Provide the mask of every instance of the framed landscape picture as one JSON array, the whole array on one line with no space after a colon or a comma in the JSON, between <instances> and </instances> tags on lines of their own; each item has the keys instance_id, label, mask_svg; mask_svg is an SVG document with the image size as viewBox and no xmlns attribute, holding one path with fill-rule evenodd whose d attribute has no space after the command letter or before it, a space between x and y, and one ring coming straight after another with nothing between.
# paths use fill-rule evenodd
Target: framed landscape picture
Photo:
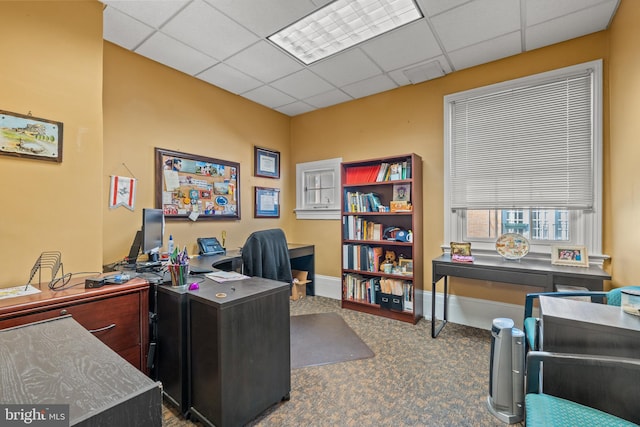
<instances>
[{"instance_id":1,"label":"framed landscape picture","mask_svg":"<svg viewBox=\"0 0 640 427\"><path fill-rule=\"evenodd\" d=\"M62 162L63 123L41 118L0 110L0 155L58 162Z\"/></svg>"}]
</instances>

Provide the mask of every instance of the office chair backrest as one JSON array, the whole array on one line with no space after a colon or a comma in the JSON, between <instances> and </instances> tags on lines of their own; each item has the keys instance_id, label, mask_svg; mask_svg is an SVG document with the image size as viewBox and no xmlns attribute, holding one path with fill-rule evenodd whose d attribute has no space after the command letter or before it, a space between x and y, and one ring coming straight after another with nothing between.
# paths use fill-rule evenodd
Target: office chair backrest
<instances>
[{"instance_id":1,"label":"office chair backrest","mask_svg":"<svg viewBox=\"0 0 640 427\"><path fill-rule=\"evenodd\" d=\"M244 274L251 276L256 276L286 282L292 284L292 276L287 241L283 230L279 229L268 229L254 232L250 235L242 248L242 255Z\"/></svg>"}]
</instances>

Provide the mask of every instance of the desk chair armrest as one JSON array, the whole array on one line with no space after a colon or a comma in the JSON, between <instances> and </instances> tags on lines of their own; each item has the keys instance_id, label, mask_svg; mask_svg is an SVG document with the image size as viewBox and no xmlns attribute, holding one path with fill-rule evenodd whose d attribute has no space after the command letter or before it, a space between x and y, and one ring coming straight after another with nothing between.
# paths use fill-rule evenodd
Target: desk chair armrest
<instances>
[{"instance_id":1,"label":"desk chair armrest","mask_svg":"<svg viewBox=\"0 0 640 427\"><path fill-rule=\"evenodd\" d=\"M589 370L606 369L620 369L627 373L631 372L635 376L640 377L640 359L621 357L583 354L558 353L538 351L530 351L527 355L527 364L528 368L526 382L526 393L541 393L540 374L541 362L562 365L581 366L586 370L585 375L589 375ZM605 394L614 392L612 390L601 390ZM636 398L631 395L626 398Z\"/></svg>"}]
</instances>

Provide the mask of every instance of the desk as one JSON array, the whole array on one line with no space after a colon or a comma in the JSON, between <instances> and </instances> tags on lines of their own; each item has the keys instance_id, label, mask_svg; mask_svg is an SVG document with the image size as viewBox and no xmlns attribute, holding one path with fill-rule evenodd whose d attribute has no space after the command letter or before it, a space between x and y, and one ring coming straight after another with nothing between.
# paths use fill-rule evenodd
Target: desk
<instances>
[{"instance_id":1,"label":"desk","mask_svg":"<svg viewBox=\"0 0 640 427\"><path fill-rule=\"evenodd\" d=\"M69 418L62 423L52 421L36 422L32 425L105 426L161 427L162 423L162 407L161 384L150 379L95 337L70 316L66 316L20 326L0 331L0 340L2 351L0 357L0 382L2 386L2 405L19 404L27 411L32 407L46 407L52 404L69 405ZM28 423L14 421L4 425L28 425Z\"/></svg>"},{"instance_id":2,"label":"desk","mask_svg":"<svg viewBox=\"0 0 640 427\"><path fill-rule=\"evenodd\" d=\"M290 261L292 269L304 271L308 272L308 278L311 282L306 285L306 291L307 295L315 295L315 268L314 245L288 243ZM241 269L242 265L242 257L240 248L239 249L227 250L226 254L222 255L202 255L193 257L190 261L191 266L203 270L213 267L223 270L230 271L237 271Z\"/></svg>"},{"instance_id":3,"label":"desk","mask_svg":"<svg viewBox=\"0 0 640 427\"><path fill-rule=\"evenodd\" d=\"M442 255L432 261L432 337L436 338L447 322L448 288L448 276L507 283L517 285L534 286L542 288L546 292L555 291L555 285L581 286L591 290L603 291L603 281L611 279L610 275L600 268L595 266L583 267L564 266L552 265L550 261L529 259L525 258L517 261L512 261L496 256L475 256L474 263L460 263L451 261L450 255ZM437 326L436 309L436 283L444 278L444 299L443 318L441 324Z\"/></svg>"},{"instance_id":4,"label":"desk","mask_svg":"<svg viewBox=\"0 0 640 427\"><path fill-rule=\"evenodd\" d=\"M640 317L623 312L621 307L562 298L540 296L540 334L541 350L551 352L586 354L640 358ZM640 413L635 398L640 392L640 378L621 374L617 372L605 376L585 375L583 371L571 366L548 366L543 369L543 385L545 393L558 396L613 413L635 422L640 422ZM617 390L628 390L629 399L624 401L609 399L602 393L604 383L614 381Z\"/></svg>"},{"instance_id":5,"label":"desk","mask_svg":"<svg viewBox=\"0 0 640 427\"><path fill-rule=\"evenodd\" d=\"M179 407L180 412L202 421L205 425L228 426L243 425L290 394L290 340L289 283L254 277L221 284L206 278L197 291L165 285L155 285L157 292L157 379L163 383L165 396Z\"/></svg>"},{"instance_id":6,"label":"desk","mask_svg":"<svg viewBox=\"0 0 640 427\"><path fill-rule=\"evenodd\" d=\"M11 327L66 315L72 315L74 319L142 372L148 373L147 364L149 341L149 284L145 280L137 278L124 284L104 286L100 288L84 289L85 276L70 280L65 289L54 291L48 288L46 284L42 285L42 290L38 293L0 300L0 329Z\"/></svg>"}]
</instances>

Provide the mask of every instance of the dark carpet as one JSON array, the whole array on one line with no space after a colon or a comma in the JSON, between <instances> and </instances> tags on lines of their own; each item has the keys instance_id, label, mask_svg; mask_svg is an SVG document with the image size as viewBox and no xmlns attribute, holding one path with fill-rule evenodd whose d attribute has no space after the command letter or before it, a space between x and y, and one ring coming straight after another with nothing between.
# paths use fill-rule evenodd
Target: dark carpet
<instances>
[{"instance_id":1,"label":"dark carpet","mask_svg":"<svg viewBox=\"0 0 640 427\"><path fill-rule=\"evenodd\" d=\"M291 368L293 369L311 366L317 366L373 357L374 353L370 349L347 324L338 313L319 313L291 316Z\"/></svg>"},{"instance_id":2,"label":"dark carpet","mask_svg":"<svg viewBox=\"0 0 640 427\"><path fill-rule=\"evenodd\" d=\"M291 399L274 405L247 425L252 426L360 427L375 426L411 426L446 427L450 426L501 427L507 426L489 413L486 403L489 385L490 331L449 323L435 340L430 337L431 322L422 318L416 325L340 308L339 300L309 296L290 303L291 316L321 313L337 313L372 351L376 356L347 362L292 369L291 377ZM168 402L164 409L164 427L203 425L183 419Z\"/></svg>"}]
</instances>

